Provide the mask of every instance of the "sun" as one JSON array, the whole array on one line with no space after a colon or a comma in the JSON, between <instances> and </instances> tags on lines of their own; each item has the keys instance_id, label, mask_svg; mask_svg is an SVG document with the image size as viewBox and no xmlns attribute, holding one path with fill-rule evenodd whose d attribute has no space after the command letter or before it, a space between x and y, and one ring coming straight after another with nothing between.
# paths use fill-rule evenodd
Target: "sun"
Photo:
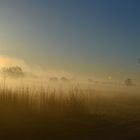
<instances>
[{"instance_id":1,"label":"sun","mask_svg":"<svg viewBox=\"0 0 140 140\"><path fill-rule=\"evenodd\" d=\"M11 57L6 55L0 55L0 68L5 67L17 66L23 68L25 70L30 70L30 66L29 68L28 64L25 64L27 63L23 60L18 58Z\"/></svg>"},{"instance_id":2,"label":"sun","mask_svg":"<svg viewBox=\"0 0 140 140\"><path fill-rule=\"evenodd\" d=\"M15 59L11 58L8 56L4 55L0 55L0 67L8 67L12 66L17 65L17 61Z\"/></svg>"},{"instance_id":3,"label":"sun","mask_svg":"<svg viewBox=\"0 0 140 140\"><path fill-rule=\"evenodd\" d=\"M7 58L4 56L0 56L0 67L3 67L7 66L8 62L9 63Z\"/></svg>"}]
</instances>

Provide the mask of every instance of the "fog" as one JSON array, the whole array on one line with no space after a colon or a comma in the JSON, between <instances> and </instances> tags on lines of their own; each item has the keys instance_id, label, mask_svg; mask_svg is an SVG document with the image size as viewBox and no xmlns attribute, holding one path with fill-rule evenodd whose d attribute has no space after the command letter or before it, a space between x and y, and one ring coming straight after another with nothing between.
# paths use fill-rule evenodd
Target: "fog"
<instances>
[{"instance_id":1,"label":"fog","mask_svg":"<svg viewBox=\"0 0 140 140\"><path fill-rule=\"evenodd\" d=\"M90 77L84 77L67 72L63 70L51 70L49 69L45 70L39 66L29 66L24 60L7 56L5 55L0 55L0 69L4 68L17 67L17 66L21 68L24 75L25 76L19 77L15 77L17 76L12 77L8 75L4 76L1 70L0 79L0 86L2 87L6 85L6 86L10 88L25 87L27 86L31 88L41 88L48 89L46 88L57 89L70 89L73 87L77 87L83 90L90 89L98 91L102 91L104 92L106 91L128 93L140 93L140 84L138 83L134 83L134 85L129 86L125 84L124 80L117 81L113 80L110 76L105 79L101 80Z\"/></svg>"}]
</instances>

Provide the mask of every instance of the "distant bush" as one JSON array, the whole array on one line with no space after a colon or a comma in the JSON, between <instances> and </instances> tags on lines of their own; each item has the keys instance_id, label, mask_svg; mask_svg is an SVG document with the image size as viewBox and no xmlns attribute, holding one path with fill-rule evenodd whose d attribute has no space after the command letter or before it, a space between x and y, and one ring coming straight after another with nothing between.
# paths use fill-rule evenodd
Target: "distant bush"
<instances>
[{"instance_id":1,"label":"distant bush","mask_svg":"<svg viewBox=\"0 0 140 140\"><path fill-rule=\"evenodd\" d=\"M69 80L67 77L61 77L61 81L66 82L70 81Z\"/></svg>"},{"instance_id":2,"label":"distant bush","mask_svg":"<svg viewBox=\"0 0 140 140\"><path fill-rule=\"evenodd\" d=\"M51 77L48 79L52 82L57 82L58 80L58 78L56 77Z\"/></svg>"},{"instance_id":3,"label":"distant bush","mask_svg":"<svg viewBox=\"0 0 140 140\"><path fill-rule=\"evenodd\" d=\"M88 80L89 83L93 83L93 81L90 77Z\"/></svg>"}]
</instances>

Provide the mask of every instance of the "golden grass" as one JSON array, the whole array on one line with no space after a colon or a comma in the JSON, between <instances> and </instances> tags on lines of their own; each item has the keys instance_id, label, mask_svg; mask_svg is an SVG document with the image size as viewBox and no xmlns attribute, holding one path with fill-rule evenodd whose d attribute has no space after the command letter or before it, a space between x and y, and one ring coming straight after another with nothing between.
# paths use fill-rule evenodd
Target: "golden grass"
<instances>
[{"instance_id":1,"label":"golden grass","mask_svg":"<svg viewBox=\"0 0 140 140\"><path fill-rule=\"evenodd\" d=\"M103 94L94 90L88 89L81 89L78 87L72 87L68 89L70 90L56 89L42 88L42 87L35 89L36 88L25 87L12 89L5 87L0 89L0 137L4 140L10 139L31 140L36 140L43 139L41 140L66 139L70 140L73 139L75 140L80 139L86 140L99 139L103 140L106 139L110 139L114 140L114 136L117 139L127 139L129 131L129 136L133 139L140 136L138 132L140 124L140 97L138 94L116 93L105 93Z\"/></svg>"}]
</instances>

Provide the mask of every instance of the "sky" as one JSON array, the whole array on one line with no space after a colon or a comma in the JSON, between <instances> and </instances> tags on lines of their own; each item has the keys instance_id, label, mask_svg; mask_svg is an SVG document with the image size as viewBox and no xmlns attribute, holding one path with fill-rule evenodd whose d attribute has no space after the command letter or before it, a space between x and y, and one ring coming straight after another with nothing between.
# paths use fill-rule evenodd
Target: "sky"
<instances>
[{"instance_id":1,"label":"sky","mask_svg":"<svg viewBox=\"0 0 140 140\"><path fill-rule=\"evenodd\" d=\"M14 57L18 59L23 60L32 66L32 65L39 66L45 69L62 70L72 73L96 77L121 79L129 77L137 81L140 81L140 65L138 62L140 55L140 15L139 17L140 9L140 0L66 0L0 0L0 55L5 55L12 58Z\"/></svg>"}]
</instances>

